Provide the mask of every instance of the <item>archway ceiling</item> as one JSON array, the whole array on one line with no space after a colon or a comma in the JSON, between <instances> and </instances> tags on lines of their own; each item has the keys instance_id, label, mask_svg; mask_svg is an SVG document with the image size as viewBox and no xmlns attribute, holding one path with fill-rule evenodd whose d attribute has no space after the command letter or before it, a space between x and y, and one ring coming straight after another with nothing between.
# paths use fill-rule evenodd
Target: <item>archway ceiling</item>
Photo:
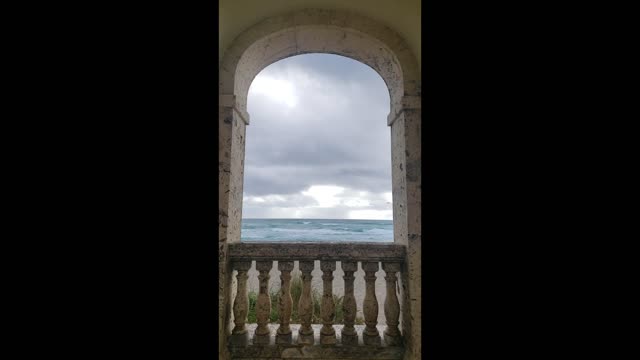
<instances>
[{"instance_id":1,"label":"archway ceiling","mask_svg":"<svg viewBox=\"0 0 640 360\"><path fill-rule=\"evenodd\" d=\"M266 18L284 13L306 8L313 8L336 9L357 12L381 23L391 28L404 38L418 62L418 66L421 72L421 21L420 16L421 0L322 0L219 0L219 27L219 62L223 58L224 51L239 34L247 28Z\"/></svg>"}]
</instances>

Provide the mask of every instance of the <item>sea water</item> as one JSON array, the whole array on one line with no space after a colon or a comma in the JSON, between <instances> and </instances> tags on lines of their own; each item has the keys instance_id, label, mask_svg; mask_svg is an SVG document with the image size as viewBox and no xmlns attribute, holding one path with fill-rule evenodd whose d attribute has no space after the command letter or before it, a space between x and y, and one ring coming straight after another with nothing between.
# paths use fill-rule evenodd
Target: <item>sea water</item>
<instances>
[{"instance_id":1,"label":"sea water","mask_svg":"<svg viewBox=\"0 0 640 360\"><path fill-rule=\"evenodd\" d=\"M389 220L367 220L325 219L242 219L241 241L246 242L264 241L275 242L279 241L288 242L294 241L299 242L333 242L346 241L355 242L359 241L366 242L393 242L393 222Z\"/></svg>"}]
</instances>

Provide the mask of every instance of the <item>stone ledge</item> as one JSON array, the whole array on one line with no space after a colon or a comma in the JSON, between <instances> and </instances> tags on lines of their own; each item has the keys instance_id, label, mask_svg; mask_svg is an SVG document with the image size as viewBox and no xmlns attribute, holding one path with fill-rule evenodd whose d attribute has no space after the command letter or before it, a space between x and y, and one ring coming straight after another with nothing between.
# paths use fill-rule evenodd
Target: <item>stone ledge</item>
<instances>
[{"instance_id":1,"label":"stone ledge","mask_svg":"<svg viewBox=\"0 0 640 360\"><path fill-rule=\"evenodd\" d=\"M241 261L263 260L270 261L312 260L337 261L360 261L375 262L379 261L398 262L404 262L406 249L404 245L394 244L366 243L308 243L288 242L248 243L229 243L229 255L234 262Z\"/></svg>"}]
</instances>

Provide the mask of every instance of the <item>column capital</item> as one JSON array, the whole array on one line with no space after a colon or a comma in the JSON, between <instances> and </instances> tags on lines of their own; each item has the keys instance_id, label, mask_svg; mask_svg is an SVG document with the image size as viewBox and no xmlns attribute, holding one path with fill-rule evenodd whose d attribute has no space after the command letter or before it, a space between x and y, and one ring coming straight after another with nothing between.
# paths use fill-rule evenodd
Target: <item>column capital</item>
<instances>
[{"instance_id":1,"label":"column capital","mask_svg":"<svg viewBox=\"0 0 640 360\"><path fill-rule=\"evenodd\" d=\"M271 261L257 261L256 264L256 269L259 271L270 271L273 267L273 262Z\"/></svg>"},{"instance_id":2,"label":"column capital","mask_svg":"<svg viewBox=\"0 0 640 360\"><path fill-rule=\"evenodd\" d=\"M293 270L294 266L294 261L279 261L278 264L278 270L282 271L286 271L289 272Z\"/></svg>"},{"instance_id":3,"label":"column capital","mask_svg":"<svg viewBox=\"0 0 640 360\"><path fill-rule=\"evenodd\" d=\"M251 261L240 261L236 262L233 262L232 266L234 270L241 271L248 271L251 267Z\"/></svg>"},{"instance_id":4,"label":"column capital","mask_svg":"<svg viewBox=\"0 0 640 360\"><path fill-rule=\"evenodd\" d=\"M334 261L321 261L321 270L324 272L331 272L335 271L336 267L336 262Z\"/></svg>"},{"instance_id":5,"label":"column capital","mask_svg":"<svg viewBox=\"0 0 640 360\"><path fill-rule=\"evenodd\" d=\"M391 126L397 119L405 110L421 109L421 96L403 96L398 110L393 112L389 114L387 118L388 122L388 126Z\"/></svg>"},{"instance_id":6,"label":"column capital","mask_svg":"<svg viewBox=\"0 0 640 360\"><path fill-rule=\"evenodd\" d=\"M342 270L345 272L353 272L357 271L357 262L353 261L354 262L343 261L341 264Z\"/></svg>"},{"instance_id":7,"label":"column capital","mask_svg":"<svg viewBox=\"0 0 640 360\"><path fill-rule=\"evenodd\" d=\"M299 261L299 267L302 272L310 272L314 270L314 261Z\"/></svg>"},{"instance_id":8,"label":"column capital","mask_svg":"<svg viewBox=\"0 0 640 360\"><path fill-rule=\"evenodd\" d=\"M249 114L238 106L235 94L219 94L219 107L228 107L233 109L239 116L243 120L246 125L250 124L250 120Z\"/></svg>"},{"instance_id":9,"label":"column capital","mask_svg":"<svg viewBox=\"0 0 640 360\"><path fill-rule=\"evenodd\" d=\"M401 264L399 263L391 263L383 262L382 265L383 270L387 273L391 272L395 273L396 272L400 272L401 270Z\"/></svg>"},{"instance_id":10,"label":"column capital","mask_svg":"<svg viewBox=\"0 0 640 360\"><path fill-rule=\"evenodd\" d=\"M363 262L362 265L363 270L366 272L376 272L379 270L379 266L378 262Z\"/></svg>"}]
</instances>

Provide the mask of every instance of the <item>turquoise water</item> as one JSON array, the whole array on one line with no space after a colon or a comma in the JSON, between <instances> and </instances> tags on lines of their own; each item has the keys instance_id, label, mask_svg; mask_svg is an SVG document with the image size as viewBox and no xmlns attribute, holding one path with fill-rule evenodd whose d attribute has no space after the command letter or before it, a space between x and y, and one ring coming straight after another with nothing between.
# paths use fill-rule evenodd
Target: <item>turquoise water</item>
<instances>
[{"instance_id":1,"label":"turquoise water","mask_svg":"<svg viewBox=\"0 0 640 360\"><path fill-rule=\"evenodd\" d=\"M393 224L391 220L356 220L334 219L242 219L241 241L247 242L260 241L281 241L285 242L292 241L305 241L312 242L323 241L328 242L347 241L380 242L393 242Z\"/></svg>"}]
</instances>

